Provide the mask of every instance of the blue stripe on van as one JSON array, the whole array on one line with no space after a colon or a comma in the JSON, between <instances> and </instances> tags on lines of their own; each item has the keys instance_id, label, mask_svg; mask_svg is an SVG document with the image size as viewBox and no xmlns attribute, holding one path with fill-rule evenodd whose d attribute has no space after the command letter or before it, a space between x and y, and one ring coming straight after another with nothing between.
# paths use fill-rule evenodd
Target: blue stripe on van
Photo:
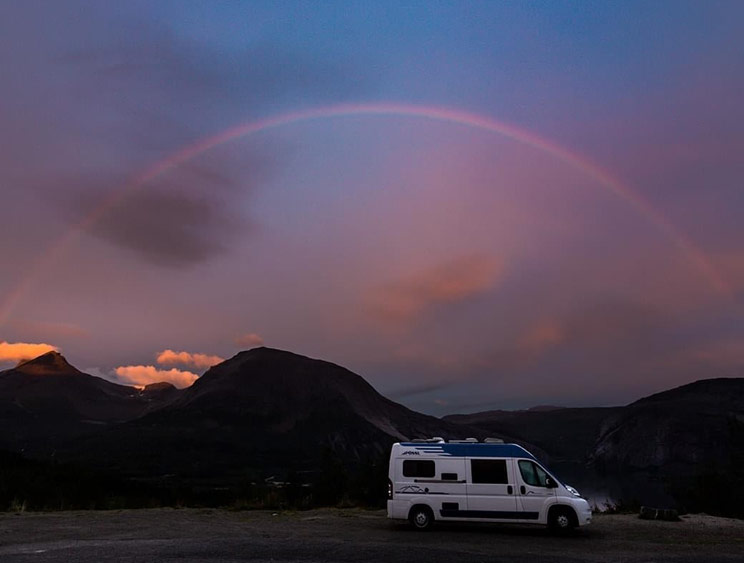
<instances>
[{"instance_id":1,"label":"blue stripe on van","mask_svg":"<svg viewBox=\"0 0 744 563\"><path fill-rule=\"evenodd\" d=\"M539 520L539 512L510 511L494 511L472 510L465 510L447 509L443 508L440 512L441 517L462 518L499 519Z\"/></svg>"},{"instance_id":2,"label":"blue stripe on van","mask_svg":"<svg viewBox=\"0 0 744 563\"><path fill-rule=\"evenodd\" d=\"M536 459L533 455L519 445L513 444L498 444L476 443L472 444L458 443L445 443L428 445L407 442L399 444L403 447L408 447L431 453L442 453L443 455L455 457L490 457L519 458Z\"/></svg>"}]
</instances>

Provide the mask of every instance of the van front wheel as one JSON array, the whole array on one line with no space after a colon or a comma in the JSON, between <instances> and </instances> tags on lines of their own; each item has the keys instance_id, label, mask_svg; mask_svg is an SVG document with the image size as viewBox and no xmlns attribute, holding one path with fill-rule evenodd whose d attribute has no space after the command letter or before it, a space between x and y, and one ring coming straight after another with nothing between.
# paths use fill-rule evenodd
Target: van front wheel
<instances>
[{"instance_id":1,"label":"van front wheel","mask_svg":"<svg viewBox=\"0 0 744 563\"><path fill-rule=\"evenodd\" d=\"M577 525L575 515L571 509L566 507L555 507L550 510L548 521L549 528L559 532L568 532Z\"/></svg>"},{"instance_id":2,"label":"van front wheel","mask_svg":"<svg viewBox=\"0 0 744 563\"><path fill-rule=\"evenodd\" d=\"M412 508L409 514L409 520L413 527L418 530L426 530L430 529L434 521L433 513L429 507L424 505L420 505Z\"/></svg>"}]
</instances>

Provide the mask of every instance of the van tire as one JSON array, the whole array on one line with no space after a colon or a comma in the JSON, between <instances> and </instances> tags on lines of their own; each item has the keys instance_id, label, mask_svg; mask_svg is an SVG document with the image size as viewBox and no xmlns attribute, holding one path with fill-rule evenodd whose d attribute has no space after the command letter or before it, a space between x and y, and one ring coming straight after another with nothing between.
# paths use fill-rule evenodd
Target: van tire
<instances>
[{"instance_id":1,"label":"van tire","mask_svg":"<svg viewBox=\"0 0 744 563\"><path fill-rule=\"evenodd\" d=\"M548 518L548 525L551 530L561 533L565 533L568 532L577 526L577 520L575 512L570 507L564 506L554 506L550 508Z\"/></svg>"},{"instance_id":2,"label":"van tire","mask_svg":"<svg viewBox=\"0 0 744 563\"><path fill-rule=\"evenodd\" d=\"M430 508L425 505L417 505L412 507L409 513L409 521L416 530L422 531L430 529L432 527L434 520L434 516Z\"/></svg>"}]
</instances>

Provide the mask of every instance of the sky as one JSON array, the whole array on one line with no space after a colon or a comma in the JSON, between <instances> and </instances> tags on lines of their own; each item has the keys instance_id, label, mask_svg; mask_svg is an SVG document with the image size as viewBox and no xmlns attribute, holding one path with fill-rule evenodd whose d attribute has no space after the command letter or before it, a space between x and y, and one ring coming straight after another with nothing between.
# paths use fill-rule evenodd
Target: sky
<instances>
[{"instance_id":1,"label":"sky","mask_svg":"<svg viewBox=\"0 0 744 563\"><path fill-rule=\"evenodd\" d=\"M29 1L0 3L0 368L55 348L82 371L135 386L165 380L185 388L211 366L245 349L265 345L339 363L366 378L379 392L414 409L435 415L544 405L579 406L623 404L657 391L708 377L744 377L744 5L740 2L188 2Z\"/></svg>"}]
</instances>

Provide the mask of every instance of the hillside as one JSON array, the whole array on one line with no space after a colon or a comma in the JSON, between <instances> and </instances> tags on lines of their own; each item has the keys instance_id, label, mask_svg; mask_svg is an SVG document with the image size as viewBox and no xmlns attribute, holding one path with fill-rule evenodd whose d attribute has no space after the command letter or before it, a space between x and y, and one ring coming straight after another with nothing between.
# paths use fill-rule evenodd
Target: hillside
<instances>
[{"instance_id":1,"label":"hillside","mask_svg":"<svg viewBox=\"0 0 744 563\"><path fill-rule=\"evenodd\" d=\"M659 505L706 511L713 513L742 514L740 506L744 506L744 427L744 378L702 380L649 396L623 407L601 408L573 408L519 411L494 411L444 417L448 421L473 425L488 431L506 433L541 447L548 453L553 470L588 494L619 503Z\"/></svg>"},{"instance_id":2,"label":"hillside","mask_svg":"<svg viewBox=\"0 0 744 563\"><path fill-rule=\"evenodd\" d=\"M43 355L0 373L0 448L42 453L51 451L78 436L100 432L104 427L137 418L174 398L173 387L139 390L128 386L118 385L97 377L86 374L69 364L59 352L49 352Z\"/></svg>"},{"instance_id":3,"label":"hillside","mask_svg":"<svg viewBox=\"0 0 744 563\"><path fill-rule=\"evenodd\" d=\"M150 413L70 445L58 454L64 458L98 465L143 478L173 475L193 479L237 481L247 475L266 472L315 471L325 459L348 465L385 462L391 443L403 439L436 436L455 438L474 435L484 437L482 430L455 424L415 412L382 396L360 376L335 364L269 348L257 348L239 354L210 369L190 387L184 390L170 403Z\"/></svg>"}]
</instances>

